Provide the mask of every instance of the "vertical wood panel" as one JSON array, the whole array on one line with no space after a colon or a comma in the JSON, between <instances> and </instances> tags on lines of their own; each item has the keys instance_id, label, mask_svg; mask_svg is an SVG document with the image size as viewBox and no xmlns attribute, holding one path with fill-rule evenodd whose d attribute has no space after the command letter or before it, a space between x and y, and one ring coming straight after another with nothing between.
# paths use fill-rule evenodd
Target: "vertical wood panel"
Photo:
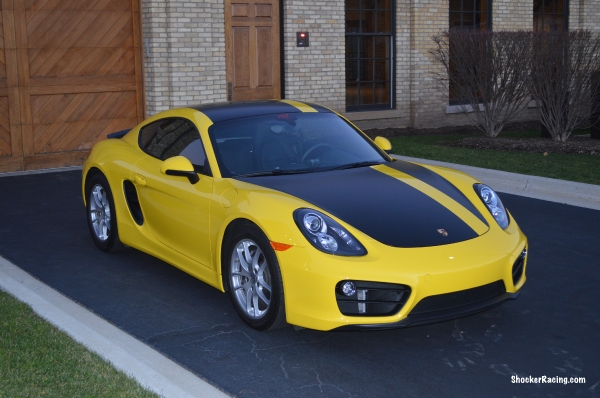
<instances>
[{"instance_id":1,"label":"vertical wood panel","mask_svg":"<svg viewBox=\"0 0 600 398\"><path fill-rule=\"evenodd\" d=\"M234 88L246 88L250 87L250 75L249 66L250 62L249 55L249 28L245 27L235 27L232 32L233 36L233 51L234 57L233 61L234 65Z\"/></svg>"},{"instance_id":2,"label":"vertical wood panel","mask_svg":"<svg viewBox=\"0 0 600 398\"><path fill-rule=\"evenodd\" d=\"M257 59L256 63L257 75L257 87L269 87L273 86L273 73L272 50L273 44L272 31L272 27L256 27L256 37Z\"/></svg>"},{"instance_id":3,"label":"vertical wood panel","mask_svg":"<svg viewBox=\"0 0 600 398\"><path fill-rule=\"evenodd\" d=\"M12 152L11 144L9 115L8 108L8 97L0 97L0 157L11 156Z\"/></svg>"},{"instance_id":4,"label":"vertical wood panel","mask_svg":"<svg viewBox=\"0 0 600 398\"><path fill-rule=\"evenodd\" d=\"M1 6L0 2L0 87L6 87L6 63L4 51L5 46L4 43L4 26Z\"/></svg>"},{"instance_id":5,"label":"vertical wood panel","mask_svg":"<svg viewBox=\"0 0 600 398\"><path fill-rule=\"evenodd\" d=\"M1 2L4 45L5 69L5 80L7 104L8 124L10 136L10 157L6 157L0 158L0 171L9 171L22 169L23 165L23 153L21 127L20 120L20 102L18 84L18 70L16 44L15 19L14 5L12 0L2 0Z\"/></svg>"},{"instance_id":6,"label":"vertical wood panel","mask_svg":"<svg viewBox=\"0 0 600 398\"><path fill-rule=\"evenodd\" d=\"M7 91L6 72L6 66L4 36L4 26L2 9L2 5L0 2L0 157L11 156L12 152L11 142L10 123Z\"/></svg>"},{"instance_id":7,"label":"vertical wood panel","mask_svg":"<svg viewBox=\"0 0 600 398\"><path fill-rule=\"evenodd\" d=\"M136 114L139 121L140 121L146 118L145 109L144 105L145 101L142 77L144 74L144 68L141 56L142 52L141 38L142 32L142 28L140 22L141 18L140 9L141 0L131 0L132 7L133 35L133 49L135 74L136 96Z\"/></svg>"},{"instance_id":8,"label":"vertical wood panel","mask_svg":"<svg viewBox=\"0 0 600 398\"><path fill-rule=\"evenodd\" d=\"M31 106L30 86L29 81L30 77L29 68L28 40L26 14L24 1L16 1L14 4L15 26L15 35L18 70L18 85L22 142L24 156L30 156L34 155L34 145Z\"/></svg>"}]
</instances>

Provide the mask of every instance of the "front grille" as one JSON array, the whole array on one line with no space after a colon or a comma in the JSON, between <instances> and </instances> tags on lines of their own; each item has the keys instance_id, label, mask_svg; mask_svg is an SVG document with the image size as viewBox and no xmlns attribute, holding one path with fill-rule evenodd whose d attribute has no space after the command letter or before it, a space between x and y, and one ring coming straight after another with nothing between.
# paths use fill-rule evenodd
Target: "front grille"
<instances>
[{"instance_id":1,"label":"front grille","mask_svg":"<svg viewBox=\"0 0 600 398\"><path fill-rule=\"evenodd\" d=\"M337 285L335 290L338 307L340 311L343 315L356 316L386 316L395 314L399 312L409 298L411 290L409 286L396 284L383 283L359 281L352 281L356 287L356 292L350 296L344 295L341 290L341 285L347 281L340 281Z\"/></svg>"},{"instance_id":2,"label":"front grille","mask_svg":"<svg viewBox=\"0 0 600 398\"><path fill-rule=\"evenodd\" d=\"M500 280L492 283L474 288L443 294L426 297L417 304L410 313L409 317L415 315L419 315L441 311L445 311L474 304L505 294L506 290L503 281Z\"/></svg>"}]
</instances>

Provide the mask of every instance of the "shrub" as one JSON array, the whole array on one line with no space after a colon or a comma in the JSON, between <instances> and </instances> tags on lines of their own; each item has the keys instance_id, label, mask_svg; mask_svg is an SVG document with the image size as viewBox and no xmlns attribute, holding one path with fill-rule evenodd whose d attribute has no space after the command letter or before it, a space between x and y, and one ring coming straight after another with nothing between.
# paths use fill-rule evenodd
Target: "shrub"
<instances>
[{"instance_id":1,"label":"shrub","mask_svg":"<svg viewBox=\"0 0 600 398\"><path fill-rule=\"evenodd\" d=\"M495 32L490 30L450 29L433 36L436 47L430 52L435 62L443 66L443 72L436 77L442 88L453 98L457 100L462 111L472 123L490 137L496 137L500 132L506 123L510 122L525 105L530 98L526 84L529 68L531 49L530 33L522 31L512 32Z\"/></svg>"},{"instance_id":2,"label":"shrub","mask_svg":"<svg viewBox=\"0 0 600 398\"><path fill-rule=\"evenodd\" d=\"M600 110L597 103L593 104L591 100L592 94L592 75L600 70L600 34L582 30L566 31L556 31L536 32L532 33L532 48L530 72L527 81L528 88L536 102L539 119L555 141L566 141L572 132L576 129L589 126L591 115L596 113Z\"/></svg>"}]
</instances>

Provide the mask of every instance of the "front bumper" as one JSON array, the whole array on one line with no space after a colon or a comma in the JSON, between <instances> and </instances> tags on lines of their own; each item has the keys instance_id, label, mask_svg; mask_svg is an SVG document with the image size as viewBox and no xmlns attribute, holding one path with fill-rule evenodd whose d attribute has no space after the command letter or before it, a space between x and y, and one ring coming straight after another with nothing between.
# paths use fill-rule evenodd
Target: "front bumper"
<instances>
[{"instance_id":1,"label":"front bumper","mask_svg":"<svg viewBox=\"0 0 600 398\"><path fill-rule=\"evenodd\" d=\"M477 313L494 307L501 304L506 300L515 299L521 292L507 293L504 288L503 281L497 281L497 282L479 287L463 291L427 297L419 302L407 317L399 321L385 324L355 324L342 326L335 329L341 331L370 330L380 330L400 328L428 324L457 318ZM469 301L460 304L450 296L464 295L479 289L485 289L486 293L481 292L481 299ZM440 302L435 304L431 303L428 309L420 307L427 307L427 303L428 299L433 299ZM444 300L448 301L445 306L441 301ZM488 297L484 297L487 293Z\"/></svg>"},{"instance_id":2,"label":"front bumper","mask_svg":"<svg viewBox=\"0 0 600 398\"><path fill-rule=\"evenodd\" d=\"M525 275L527 258L523 259L522 272L518 280L513 278L513 266L527 245L526 238L514 222L504 231L497 229L471 240L454 244L423 248L394 248L360 237L369 254L361 257L344 257L328 255L310 247L295 247L284 252L277 252L283 279L287 321L291 324L317 330L334 330L381 329L399 328L447 320L475 313L495 306L506 300L516 298L526 279ZM351 316L342 314L336 298L336 285L345 280L404 285L410 288L410 295L397 313L383 316ZM449 305L443 304L449 300L468 291L480 292L465 300L451 300ZM488 285L495 285L495 289L484 289ZM437 304L426 306L437 298Z\"/></svg>"}]
</instances>

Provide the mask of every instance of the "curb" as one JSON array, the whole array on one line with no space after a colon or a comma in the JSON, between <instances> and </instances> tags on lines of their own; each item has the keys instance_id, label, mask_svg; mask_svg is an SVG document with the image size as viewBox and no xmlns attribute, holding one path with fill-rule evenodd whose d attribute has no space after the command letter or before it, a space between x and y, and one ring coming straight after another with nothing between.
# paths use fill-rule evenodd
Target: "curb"
<instances>
[{"instance_id":1,"label":"curb","mask_svg":"<svg viewBox=\"0 0 600 398\"><path fill-rule=\"evenodd\" d=\"M472 176L500 192L560 203L597 210L600 210L600 186L543 177L533 176L463 165L432 160L393 155L394 158L411 162L451 168L461 171Z\"/></svg>"},{"instance_id":2,"label":"curb","mask_svg":"<svg viewBox=\"0 0 600 398\"><path fill-rule=\"evenodd\" d=\"M3 177L19 176L23 175L42 174L58 172L82 170L82 166L70 166L68 167L51 168L45 169L41 169L21 171L9 172L0 172L0 178Z\"/></svg>"},{"instance_id":3,"label":"curb","mask_svg":"<svg viewBox=\"0 0 600 398\"><path fill-rule=\"evenodd\" d=\"M90 350L98 354L116 368L134 379L143 387L163 397L182 397L222 398L229 396L163 355L36 279L7 260L0 256L0 288L30 306L38 315L61 330Z\"/></svg>"}]
</instances>

